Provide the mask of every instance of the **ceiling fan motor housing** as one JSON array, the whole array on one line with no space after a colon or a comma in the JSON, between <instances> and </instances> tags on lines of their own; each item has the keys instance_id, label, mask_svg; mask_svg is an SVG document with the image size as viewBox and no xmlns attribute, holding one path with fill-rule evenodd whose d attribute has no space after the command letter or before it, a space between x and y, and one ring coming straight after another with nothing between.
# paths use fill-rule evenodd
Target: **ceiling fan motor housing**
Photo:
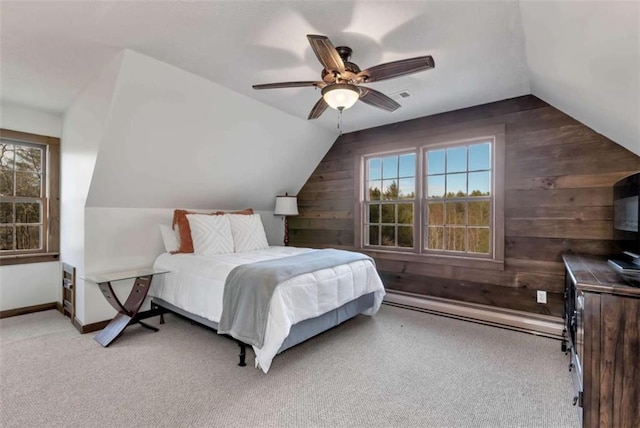
<instances>
[{"instance_id":1,"label":"ceiling fan motor housing","mask_svg":"<svg viewBox=\"0 0 640 428\"><path fill-rule=\"evenodd\" d=\"M321 75L324 82L329 84L334 83L346 82L355 83L362 83L363 79L359 79L358 75L361 71L358 65L349 61L349 59L352 53L352 49L346 46L335 47L342 60L344 65L344 71L323 69Z\"/></svg>"},{"instance_id":2,"label":"ceiling fan motor housing","mask_svg":"<svg viewBox=\"0 0 640 428\"><path fill-rule=\"evenodd\" d=\"M340 56L343 61L348 61L352 53L352 49L346 46L339 46L335 48L337 49L336 50Z\"/></svg>"}]
</instances>

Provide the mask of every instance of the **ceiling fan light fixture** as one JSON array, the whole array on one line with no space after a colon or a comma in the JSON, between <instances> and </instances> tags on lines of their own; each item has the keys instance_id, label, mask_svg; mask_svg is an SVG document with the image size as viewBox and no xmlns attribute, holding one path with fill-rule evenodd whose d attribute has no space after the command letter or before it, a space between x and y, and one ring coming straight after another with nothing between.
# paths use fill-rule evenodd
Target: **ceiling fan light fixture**
<instances>
[{"instance_id":1,"label":"ceiling fan light fixture","mask_svg":"<svg viewBox=\"0 0 640 428\"><path fill-rule=\"evenodd\" d=\"M324 87L322 90L322 97L329 106L337 110L347 109L353 106L360 97L360 92L356 86L348 83L337 83Z\"/></svg>"},{"instance_id":2,"label":"ceiling fan light fixture","mask_svg":"<svg viewBox=\"0 0 640 428\"><path fill-rule=\"evenodd\" d=\"M394 61L377 65L363 70L356 64L349 61L352 52L351 48L344 46L334 47L327 36L308 34L307 38L313 51L323 68L321 72L321 81L292 81L253 85L253 89L266 89L308 87L322 88L322 96L312 108L307 118L309 120L317 119L330 107L339 111L349 108L359 100L368 105L391 112L396 110L402 106L389 96L368 87L359 86L363 83L368 83L380 81L428 70L435 68L435 62L430 55ZM402 98L406 97L409 93L402 91Z\"/></svg>"}]
</instances>

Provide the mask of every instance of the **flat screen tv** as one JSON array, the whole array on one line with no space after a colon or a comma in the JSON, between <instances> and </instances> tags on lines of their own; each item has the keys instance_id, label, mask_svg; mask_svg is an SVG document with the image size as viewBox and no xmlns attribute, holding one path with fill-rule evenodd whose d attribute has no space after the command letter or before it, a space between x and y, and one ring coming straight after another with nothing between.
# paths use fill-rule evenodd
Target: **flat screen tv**
<instances>
[{"instance_id":1,"label":"flat screen tv","mask_svg":"<svg viewBox=\"0 0 640 428\"><path fill-rule=\"evenodd\" d=\"M613 194L613 238L619 253L612 257L610 263L620 270L625 269L636 269L640 270L640 230L639 226L640 216L640 171L627 177L619 181L614 185Z\"/></svg>"}]
</instances>

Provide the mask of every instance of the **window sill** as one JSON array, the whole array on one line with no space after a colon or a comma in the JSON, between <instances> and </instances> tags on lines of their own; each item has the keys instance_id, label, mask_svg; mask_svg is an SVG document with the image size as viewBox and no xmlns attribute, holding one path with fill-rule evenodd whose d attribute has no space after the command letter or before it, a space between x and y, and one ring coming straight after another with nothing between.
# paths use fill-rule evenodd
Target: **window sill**
<instances>
[{"instance_id":1,"label":"window sill","mask_svg":"<svg viewBox=\"0 0 640 428\"><path fill-rule=\"evenodd\" d=\"M426 254L419 254L399 251L377 250L366 248L354 248L355 251L364 253L374 258L412 262L418 263L446 265L489 270L504 271L504 261L491 259L486 259L458 256L450 256Z\"/></svg>"},{"instance_id":2,"label":"window sill","mask_svg":"<svg viewBox=\"0 0 640 428\"><path fill-rule=\"evenodd\" d=\"M37 263L48 262L52 262L59 261L59 253L39 253L35 254L28 254L12 255L0 256L0 266L16 265L23 264Z\"/></svg>"}]
</instances>

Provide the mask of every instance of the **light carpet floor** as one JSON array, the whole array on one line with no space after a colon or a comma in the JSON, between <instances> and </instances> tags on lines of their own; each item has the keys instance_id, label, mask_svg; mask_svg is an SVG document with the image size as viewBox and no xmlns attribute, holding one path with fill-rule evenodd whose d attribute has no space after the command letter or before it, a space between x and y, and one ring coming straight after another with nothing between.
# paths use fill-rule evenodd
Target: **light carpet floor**
<instances>
[{"instance_id":1,"label":"light carpet floor","mask_svg":"<svg viewBox=\"0 0 640 428\"><path fill-rule=\"evenodd\" d=\"M571 405L571 389L566 357L560 350L560 341L385 305L375 317L359 316L276 357L268 375L252 368L253 352L248 350L248 367L237 367L238 346L231 340L173 315L166 316L167 321L156 334L139 326L132 326L107 349L93 340L94 334L79 335L67 319L54 310L0 320L0 427L452 427L578 427L576 410ZM146 321L158 326L158 317Z\"/></svg>"}]
</instances>

